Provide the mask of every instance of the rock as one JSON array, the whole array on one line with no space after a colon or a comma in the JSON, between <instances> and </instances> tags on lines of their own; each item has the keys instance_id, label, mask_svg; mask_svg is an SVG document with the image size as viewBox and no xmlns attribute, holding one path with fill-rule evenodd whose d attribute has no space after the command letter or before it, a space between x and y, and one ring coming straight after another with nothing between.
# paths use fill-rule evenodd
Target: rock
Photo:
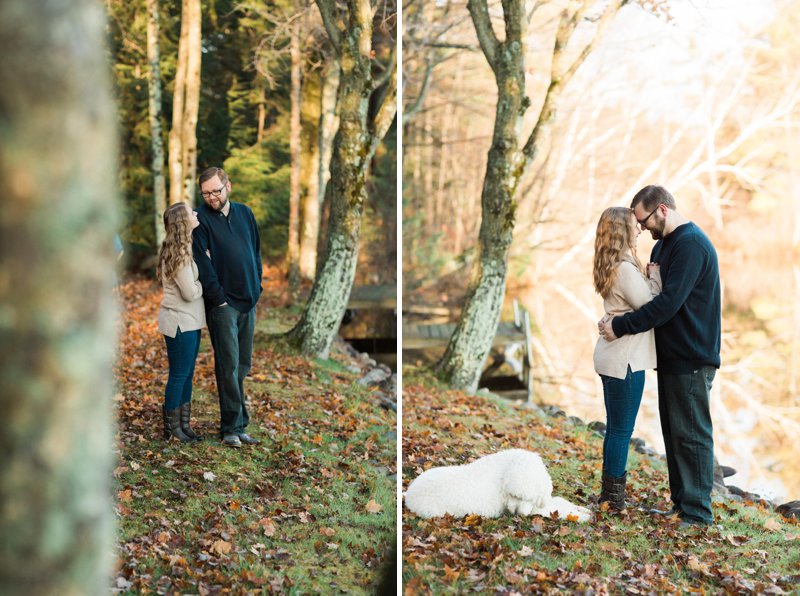
<instances>
[{"instance_id":1,"label":"rock","mask_svg":"<svg viewBox=\"0 0 800 596\"><path fill-rule=\"evenodd\" d=\"M727 486L729 493L743 498L745 496L746 492L738 487L736 486L730 485L732 486Z\"/></svg>"},{"instance_id":2,"label":"rock","mask_svg":"<svg viewBox=\"0 0 800 596\"><path fill-rule=\"evenodd\" d=\"M593 421L588 424L589 428L595 431L604 435L606 431L607 427L605 423L598 421Z\"/></svg>"},{"instance_id":3,"label":"rock","mask_svg":"<svg viewBox=\"0 0 800 596\"><path fill-rule=\"evenodd\" d=\"M776 509L776 511L786 518L791 518L800 519L800 500L795 500L779 505Z\"/></svg>"},{"instance_id":4,"label":"rock","mask_svg":"<svg viewBox=\"0 0 800 596\"><path fill-rule=\"evenodd\" d=\"M727 466L720 466L724 478L726 478L732 476L736 474L737 474L737 470L731 467Z\"/></svg>"},{"instance_id":5,"label":"rock","mask_svg":"<svg viewBox=\"0 0 800 596\"><path fill-rule=\"evenodd\" d=\"M575 426L583 426L585 425L584 421L580 418L575 416L568 416L566 420Z\"/></svg>"},{"instance_id":6,"label":"rock","mask_svg":"<svg viewBox=\"0 0 800 596\"><path fill-rule=\"evenodd\" d=\"M653 457L658 455L656 451L643 443L640 445L636 445L634 449L636 452L644 455Z\"/></svg>"},{"instance_id":7,"label":"rock","mask_svg":"<svg viewBox=\"0 0 800 596\"><path fill-rule=\"evenodd\" d=\"M633 437L630 441L634 448L640 447L644 447L646 442L642 439L637 437Z\"/></svg>"},{"instance_id":8,"label":"rock","mask_svg":"<svg viewBox=\"0 0 800 596\"><path fill-rule=\"evenodd\" d=\"M565 417L566 413L561 409L557 406L551 405L544 405L541 409L548 415L552 417Z\"/></svg>"},{"instance_id":9,"label":"rock","mask_svg":"<svg viewBox=\"0 0 800 596\"><path fill-rule=\"evenodd\" d=\"M368 371L366 375L357 381L357 385L366 386L380 383L385 380L388 376L385 371L384 371L379 368L373 368Z\"/></svg>"},{"instance_id":10,"label":"rock","mask_svg":"<svg viewBox=\"0 0 800 596\"><path fill-rule=\"evenodd\" d=\"M356 365L350 365L346 367L348 371L353 373L356 374L360 374L362 370L360 366Z\"/></svg>"}]
</instances>

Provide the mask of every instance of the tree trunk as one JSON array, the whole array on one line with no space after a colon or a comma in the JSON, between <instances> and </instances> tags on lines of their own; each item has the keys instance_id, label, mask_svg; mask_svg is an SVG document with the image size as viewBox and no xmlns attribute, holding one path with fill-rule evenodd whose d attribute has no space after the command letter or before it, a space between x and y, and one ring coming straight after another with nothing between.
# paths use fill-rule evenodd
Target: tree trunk
<instances>
[{"instance_id":1,"label":"tree trunk","mask_svg":"<svg viewBox=\"0 0 800 596\"><path fill-rule=\"evenodd\" d=\"M164 152L161 121L162 115L162 95L160 65L159 36L159 17L157 0L147 0L148 13L147 42L148 63L149 67L148 76L148 83L149 99L148 108L151 138L152 161L151 166L154 188L155 228L156 248L160 247L165 237L165 232L163 222L163 214L166 208L166 189L164 175Z\"/></svg>"},{"instance_id":2,"label":"tree trunk","mask_svg":"<svg viewBox=\"0 0 800 596\"><path fill-rule=\"evenodd\" d=\"M331 209L324 263L319 271L301 319L288 334L290 341L301 349L304 354L326 358L347 304L355 275L361 220L366 193L367 169L378 142L389 128L396 112L396 67L393 59L389 65L388 91L373 119L368 118L370 94L376 90L371 72L372 36L372 10L367 0L349 0L345 14L338 16L335 0L316 0L326 28L340 59L341 75L339 90L340 125L334 141L329 188ZM346 27L339 28L340 20Z\"/></svg>"},{"instance_id":3,"label":"tree trunk","mask_svg":"<svg viewBox=\"0 0 800 596\"><path fill-rule=\"evenodd\" d=\"M200 0L182 0L181 29L173 97L173 111L172 126L169 136L169 165L170 179L169 200L171 205L181 200L194 205L197 146L196 131L199 107L201 52L201 22L202 18Z\"/></svg>"},{"instance_id":4,"label":"tree trunk","mask_svg":"<svg viewBox=\"0 0 800 596\"><path fill-rule=\"evenodd\" d=\"M489 151L481 198L482 217L479 235L478 257L474 265L460 319L438 368L445 379L454 386L475 391L497 327L504 298L508 252L511 244L516 211L515 190L523 171L524 157L519 147L518 131L526 108L525 83L523 65L523 44L511 43L503 52L499 52L495 72L498 89L502 90L497 102L492 144Z\"/></svg>"},{"instance_id":5,"label":"tree trunk","mask_svg":"<svg viewBox=\"0 0 800 596\"><path fill-rule=\"evenodd\" d=\"M330 176L330 163L333 145L333 139L339 126L339 121L337 105L340 74L340 68L337 59L331 58L324 71L320 99L319 144L318 196L320 217L317 235L317 243L316 270L321 269L327 238L327 230L330 213L330 195L327 189Z\"/></svg>"},{"instance_id":6,"label":"tree trunk","mask_svg":"<svg viewBox=\"0 0 800 596\"><path fill-rule=\"evenodd\" d=\"M290 73L291 80L290 97L291 112L290 123L290 150L291 158L289 216L288 249L287 253L289 290L292 297L296 296L299 290L300 214L299 205L300 201L301 135L301 104L300 35L299 4L298 0L293 0L293 11L294 17L292 21L290 47L291 66Z\"/></svg>"},{"instance_id":7,"label":"tree trunk","mask_svg":"<svg viewBox=\"0 0 800 596\"><path fill-rule=\"evenodd\" d=\"M196 172L197 168L197 128L199 108L201 77L202 35L201 37L202 12L200 0L188 0L188 23L189 31L187 39L188 47L185 111L182 123L181 139L182 181L182 200L190 205L195 205Z\"/></svg>"},{"instance_id":8,"label":"tree trunk","mask_svg":"<svg viewBox=\"0 0 800 596\"><path fill-rule=\"evenodd\" d=\"M475 391L495 334L504 298L508 252L512 240L516 207L515 192L519 181L527 166L535 160L553 125L561 91L594 47L613 16L626 0L615 0L605 5L597 23L594 36L571 62L566 62L565 53L570 38L588 10L594 6L594 0L572 3L561 13L553 46L550 80L536 123L524 146L520 149L519 132L530 101L525 95L524 52L524 29L526 22L523 0L505 0L502 4L506 38L501 42L495 35L486 0L469 0L468 7L481 48L494 73L498 90L498 96L492 144L487 159L487 168L481 193L482 216L479 234L478 257L474 265L459 321L437 368L442 377L455 387Z\"/></svg>"},{"instance_id":9,"label":"tree trunk","mask_svg":"<svg viewBox=\"0 0 800 596\"><path fill-rule=\"evenodd\" d=\"M101 4L88 0L66 3L32 0L22 3L0 2L0 175L6 182L0 203L0 423L0 447L4 463L0 480L0 594L107 594L114 555L111 474L113 455L113 368L116 315L112 290L114 255L112 240L117 223L116 137L104 18Z\"/></svg>"},{"instance_id":10,"label":"tree trunk","mask_svg":"<svg viewBox=\"0 0 800 596\"><path fill-rule=\"evenodd\" d=\"M320 221L320 208L318 187L319 181L318 174L320 157L317 131L318 122L308 122L305 127L306 132L302 136L303 140L302 147L309 157L304 166L302 176L305 181L305 191L301 193L301 218L299 270L302 279L313 281L316 270L317 245ZM308 89L311 85L304 85L304 90Z\"/></svg>"}]
</instances>

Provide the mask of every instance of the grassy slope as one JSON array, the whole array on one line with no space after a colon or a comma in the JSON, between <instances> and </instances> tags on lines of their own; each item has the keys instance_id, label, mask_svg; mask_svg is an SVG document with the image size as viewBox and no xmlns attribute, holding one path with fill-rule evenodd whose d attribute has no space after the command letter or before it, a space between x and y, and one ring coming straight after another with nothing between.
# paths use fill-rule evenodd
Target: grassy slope
<instances>
[{"instance_id":1,"label":"grassy slope","mask_svg":"<svg viewBox=\"0 0 800 596\"><path fill-rule=\"evenodd\" d=\"M205 330L195 378L194 405L195 429L207 438L200 444L165 443L160 437L162 393L166 375L166 353L154 323L161 292L141 279L123 286L125 326L118 369L119 395L118 466L114 473L117 492L119 564L114 586L122 593L220 593L316 592L370 593L395 535L395 482L388 474L395 473L395 414L379 408L366 389L354 385L355 376L334 360L310 362L292 353L281 341L268 335L287 328L297 313L265 308L259 315L253 369L246 385L251 403L249 432L263 441L261 445L238 450L222 446L216 438L218 415L211 350Z\"/></svg>"},{"instance_id":2,"label":"grassy slope","mask_svg":"<svg viewBox=\"0 0 800 596\"><path fill-rule=\"evenodd\" d=\"M669 495L664 463L631 452L628 463L628 509L620 515L601 510L593 521L583 524L539 517L504 516L497 519L474 517L424 520L403 508L403 579L407 594L456 592L535 593L560 592L663 593L707 592L800 593L800 532L796 521L789 522L758 503L715 502L716 525L706 530L678 530L676 520L651 517L645 509L665 503ZM573 425L563 418L553 418L495 399L443 389L427 375L413 369L405 369L403 387L403 488L427 467L465 463L485 454L516 446L541 453L553 478L554 493L584 505L600 487L602 440L586 427Z\"/></svg>"}]
</instances>

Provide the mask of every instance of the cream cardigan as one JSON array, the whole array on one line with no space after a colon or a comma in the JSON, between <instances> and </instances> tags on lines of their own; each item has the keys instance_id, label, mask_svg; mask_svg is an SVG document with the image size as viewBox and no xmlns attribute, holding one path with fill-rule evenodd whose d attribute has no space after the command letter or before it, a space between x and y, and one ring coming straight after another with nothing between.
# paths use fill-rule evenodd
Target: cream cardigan
<instances>
[{"instance_id":1,"label":"cream cardigan","mask_svg":"<svg viewBox=\"0 0 800 596\"><path fill-rule=\"evenodd\" d=\"M161 334L175 338L179 326L182 332L198 330L206 326L204 303L202 297L202 289L196 264L193 260L178 270L173 280L165 280L162 275L163 297L158 317L158 329Z\"/></svg>"},{"instance_id":2,"label":"cream cardigan","mask_svg":"<svg viewBox=\"0 0 800 596\"><path fill-rule=\"evenodd\" d=\"M655 368L657 364L654 332L652 329L639 334L627 335L610 342L600 337L594 349L594 370L599 374L624 380L629 365L632 372ZM661 282L660 273L652 271L649 281L641 272L632 260L625 259L619 264L615 281L608 296L603 303L606 317L613 317L639 309L661 292Z\"/></svg>"}]
</instances>

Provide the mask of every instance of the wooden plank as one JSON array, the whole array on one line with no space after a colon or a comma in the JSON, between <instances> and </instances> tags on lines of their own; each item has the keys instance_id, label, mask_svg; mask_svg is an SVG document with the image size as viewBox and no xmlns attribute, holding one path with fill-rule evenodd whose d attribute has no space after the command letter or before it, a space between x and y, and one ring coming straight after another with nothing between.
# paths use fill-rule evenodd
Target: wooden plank
<instances>
[{"instance_id":1,"label":"wooden plank","mask_svg":"<svg viewBox=\"0 0 800 596\"><path fill-rule=\"evenodd\" d=\"M396 308L397 302L397 290L395 285L365 285L363 286L354 286L351 291L347 308L356 310L361 309L392 309Z\"/></svg>"}]
</instances>

